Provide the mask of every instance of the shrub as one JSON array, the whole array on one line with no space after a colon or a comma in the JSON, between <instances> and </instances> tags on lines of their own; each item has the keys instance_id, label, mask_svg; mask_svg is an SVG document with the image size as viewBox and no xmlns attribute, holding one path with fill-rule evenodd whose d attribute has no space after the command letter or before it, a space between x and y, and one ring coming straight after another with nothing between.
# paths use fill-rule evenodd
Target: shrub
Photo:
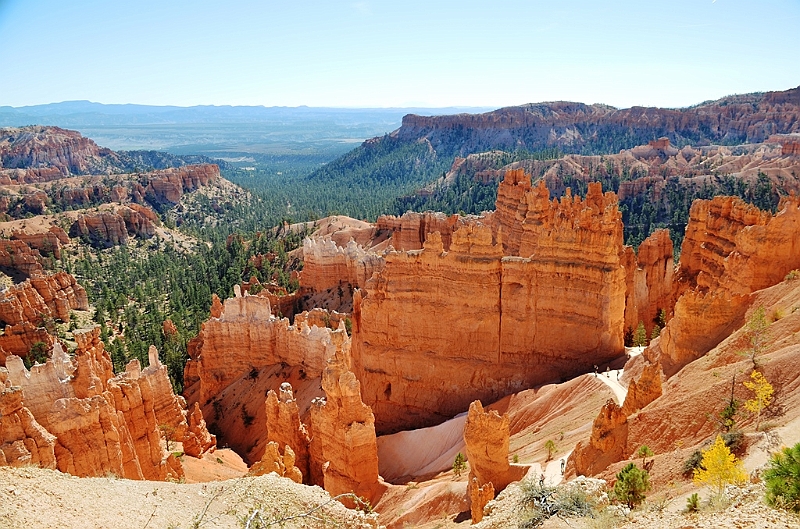
<instances>
[{"instance_id":1,"label":"shrub","mask_svg":"<svg viewBox=\"0 0 800 529\"><path fill-rule=\"evenodd\" d=\"M769 505L800 513L800 442L790 448L785 447L779 452L773 454L769 462L769 466L762 476L766 485L766 500Z\"/></svg>"},{"instance_id":2,"label":"shrub","mask_svg":"<svg viewBox=\"0 0 800 529\"><path fill-rule=\"evenodd\" d=\"M700 499L697 493L693 493L692 495L687 498L686 511L689 512L697 512L699 509L699 505Z\"/></svg>"},{"instance_id":3,"label":"shrub","mask_svg":"<svg viewBox=\"0 0 800 529\"><path fill-rule=\"evenodd\" d=\"M786 281L792 281L797 279L800 278L800 270L796 269L794 269L787 273L788 274L784 277Z\"/></svg>"},{"instance_id":4,"label":"shrub","mask_svg":"<svg viewBox=\"0 0 800 529\"><path fill-rule=\"evenodd\" d=\"M560 517L571 516L595 516L595 504L580 487L561 488L542 486L534 479L524 479L520 486L521 492L519 508L524 512L519 529L532 529L540 526L549 518L556 515Z\"/></svg>"},{"instance_id":5,"label":"shrub","mask_svg":"<svg viewBox=\"0 0 800 529\"><path fill-rule=\"evenodd\" d=\"M633 463L630 463L617 474L617 480L614 486L614 495L618 501L625 503L631 509L640 504L645 498L645 492L650 491L649 476L647 471L640 469Z\"/></svg>"}]
</instances>

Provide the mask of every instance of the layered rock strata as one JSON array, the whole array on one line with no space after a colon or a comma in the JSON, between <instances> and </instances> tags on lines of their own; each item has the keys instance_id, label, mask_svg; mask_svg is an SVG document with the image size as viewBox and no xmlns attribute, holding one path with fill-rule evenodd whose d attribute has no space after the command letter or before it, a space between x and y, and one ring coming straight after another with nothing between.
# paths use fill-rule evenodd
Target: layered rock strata
<instances>
[{"instance_id":1,"label":"layered rock strata","mask_svg":"<svg viewBox=\"0 0 800 529\"><path fill-rule=\"evenodd\" d=\"M50 318L69 322L71 310L89 310L88 296L72 275L62 271L52 275L36 275L25 281L0 292L0 321L6 326L0 338L0 364L4 361L7 354L26 356L36 342L42 342L49 349L55 341L44 326Z\"/></svg>"},{"instance_id":2,"label":"layered rock strata","mask_svg":"<svg viewBox=\"0 0 800 529\"><path fill-rule=\"evenodd\" d=\"M325 399L317 399L311 404L311 439L309 451L311 479L315 483L322 483L325 489L333 496L345 493L353 493L374 504L383 492L384 486L379 481L377 444L373 411L362 401L359 381L350 369L350 342L343 325L331 335L336 347L334 354L327 361L322 378L322 386L325 393Z\"/></svg>"},{"instance_id":3,"label":"layered rock strata","mask_svg":"<svg viewBox=\"0 0 800 529\"><path fill-rule=\"evenodd\" d=\"M671 316L674 299L673 283L674 279L674 268L673 245L667 229L655 231L639 245L638 254L630 247L625 246L622 258L626 273L625 329L630 330L636 329L639 322L643 322L647 336L651 334L662 309L667 317Z\"/></svg>"},{"instance_id":4,"label":"layered rock strata","mask_svg":"<svg viewBox=\"0 0 800 529\"><path fill-rule=\"evenodd\" d=\"M386 265L354 297L354 370L362 384L365 402L374 409L379 433L436 424L465 410L474 399L493 401L507 394L544 382L569 378L623 354L623 331L627 274L622 265L622 223L613 193L602 194L599 184L590 186L586 200L568 195L560 201L551 200L543 184L532 189L528 176L510 171L498 195L498 210L491 216L466 222L452 234L449 251L445 251L440 233L428 234L421 250L386 252Z\"/></svg>"},{"instance_id":5,"label":"layered rock strata","mask_svg":"<svg viewBox=\"0 0 800 529\"><path fill-rule=\"evenodd\" d=\"M733 197L716 197L711 200L697 200L693 203L682 248L677 287L677 292L682 293L674 307L674 316L663 331L657 344L645 351L646 357L653 363L660 362L666 376L670 377L687 364L709 351L741 324L751 293L778 283L792 270L800 267L800 200L796 197L783 197L775 216Z\"/></svg>"},{"instance_id":6,"label":"layered rock strata","mask_svg":"<svg viewBox=\"0 0 800 529\"><path fill-rule=\"evenodd\" d=\"M368 279L372 277L373 273L380 271L384 265L384 258L380 255L366 250L352 240L344 247L339 247L329 236L319 239L306 238L303 244L303 270L300 276L300 287L309 290L319 292L335 287L343 287L348 285L354 288L363 287Z\"/></svg>"},{"instance_id":7,"label":"layered rock strata","mask_svg":"<svg viewBox=\"0 0 800 529\"><path fill-rule=\"evenodd\" d=\"M224 305L214 296L211 311L211 318L203 324L200 333L188 345L190 359L185 368L185 394L190 404L197 402L203 407L235 381L255 368L280 364L302 367L309 378L319 377L325 366L325 360L334 346L331 341L331 330L323 327L311 326L303 322L296 326L290 325L288 319L273 317L268 298L259 296L242 295L238 284L235 288L235 297L225 300Z\"/></svg>"}]
</instances>

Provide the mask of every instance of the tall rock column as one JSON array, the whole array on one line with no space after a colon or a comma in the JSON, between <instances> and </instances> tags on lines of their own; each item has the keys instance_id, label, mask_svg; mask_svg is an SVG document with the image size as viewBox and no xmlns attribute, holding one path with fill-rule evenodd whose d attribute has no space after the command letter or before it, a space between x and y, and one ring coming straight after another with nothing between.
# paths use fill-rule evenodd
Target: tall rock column
<instances>
[{"instance_id":1,"label":"tall rock column","mask_svg":"<svg viewBox=\"0 0 800 529\"><path fill-rule=\"evenodd\" d=\"M345 493L353 493L368 500L374 504L382 492L383 486L379 483L377 445L373 411L362 402L360 384L350 369L350 342L343 325L331 336L335 351L323 371L322 384L326 399L315 399L311 409L311 420L310 469L312 481L323 484L325 489L333 496Z\"/></svg>"}]
</instances>

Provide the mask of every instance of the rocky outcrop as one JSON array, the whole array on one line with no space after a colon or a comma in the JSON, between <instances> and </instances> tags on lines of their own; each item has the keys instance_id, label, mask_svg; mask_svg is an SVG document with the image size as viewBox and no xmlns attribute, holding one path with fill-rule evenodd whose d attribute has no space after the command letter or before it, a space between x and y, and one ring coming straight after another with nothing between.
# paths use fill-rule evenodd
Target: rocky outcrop
<instances>
[{"instance_id":1,"label":"rocky outcrop","mask_svg":"<svg viewBox=\"0 0 800 529\"><path fill-rule=\"evenodd\" d=\"M126 244L128 239L128 233L126 223L122 216L110 211L103 211L98 213L80 215L70 228L70 237L79 237L84 238L91 244L97 247L104 248L108 248L122 244Z\"/></svg>"},{"instance_id":2,"label":"rocky outcrop","mask_svg":"<svg viewBox=\"0 0 800 529\"><path fill-rule=\"evenodd\" d=\"M300 276L300 286L311 291L321 292L330 288L348 285L354 288L363 287L368 279L376 272L380 271L384 265L384 260L382 256L366 250L352 240L344 247L339 247L329 236L319 239L306 238L303 243L303 270Z\"/></svg>"},{"instance_id":3,"label":"rocky outcrop","mask_svg":"<svg viewBox=\"0 0 800 529\"><path fill-rule=\"evenodd\" d=\"M421 249L425 240L429 234L436 232L440 233L445 251L449 250L452 233L464 223L464 219L456 215L448 216L442 213L427 212L421 213L408 211L400 217L386 215L378 217L375 228L380 232L386 230L391 232L391 244L394 249L404 251Z\"/></svg>"},{"instance_id":4,"label":"rocky outcrop","mask_svg":"<svg viewBox=\"0 0 800 529\"><path fill-rule=\"evenodd\" d=\"M148 184L143 189L135 191L144 196L149 201L159 204L177 204L184 193L190 192L214 182L220 178L219 166L213 164L201 164L197 165L189 165L178 168L171 168L147 173Z\"/></svg>"},{"instance_id":5,"label":"rocky outcrop","mask_svg":"<svg viewBox=\"0 0 800 529\"><path fill-rule=\"evenodd\" d=\"M61 228L57 226L51 226L47 232L28 233L24 231L14 231L11 236L11 240L19 240L24 242L29 246L37 250L45 255L51 255L57 259L61 259L61 248L63 244L69 243L69 238L66 232Z\"/></svg>"},{"instance_id":6,"label":"rocky outcrop","mask_svg":"<svg viewBox=\"0 0 800 529\"><path fill-rule=\"evenodd\" d=\"M800 267L800 201L795 197L783 197L778 212L774 216L733 197L716 197L711 200L697 200L692 206L681 253L677 292L682 294L675 305L674 316L662 332L660 341L645 351L646 358L653 363L660 362L665 375L670 377L687 364L709 351L740 326L752 292L779 283L789 271Z\"/></svg>"},{"instance_id":7,"label":"rocky outcrop","mask_svg":"<svg viewBox=\"0 0 800 529\"><path fill-rule=\"evenodd\" d=\"M121 172L119 157L111 150L99 147L91 139L81 136L78 132L61 129L57 127L32 126L17 128L0 128L0 168L22 168L27 170L20 173L11 172L11 176L17 184L46 181L72 174L100 174L110 172Z\"/></svg>"},{"instance_id":8,"label":"rocky outcrop","mask_svg":"<svg viewBox=\"0 0 800 529\"><path fill-rule=\"evenodd\" d=\"M297 483L303 483L303 476L301 472L295 464L295 455L290 446L286 444L282 455L277 442L268 442L263 458L249 469L248 476L258 476L274 472L279 476L288 478Z\"/></svg>"},{"instance_id":9,"label":"rocky outcrop","mask_svg":"<svg viewBox=\"0 0 800 529\"><path fill-rule=\"evenodd\" d=\"M662 386L660 365L647 363L644 367L641 375L638 380L631 381L628 387L626 397L621 410L624 415L629 416L646 406L662 395Z\"/></svg>"},{"instance_id":10,"label":"rocky outcrop","mask_svg":"<svg viewBox=\"0 0 800 529\"><path fill-rule=\"evenodd\" d=\"M195 402L191 412L188 416L188 427L182 441L184 452L188 455L194 457L199 457L206 452L213 451L216 447L216 437L209 432L201 410L198 403Z\"/></svg>"},{"instance_id":11,"label":"rocky outcrop","mask_svg":"<svg viewBox=\"0 0 800 529\"><path fill-rule=\"evenodd\" d=\"M310 439L306 426L301 422L299 408L293 394L291 384L282 382L279 392L280 396L270 389L265 404L266 410L267 442L274 442L279 446L286 446L292 449L295 460L294 464L304 477L310 477L309 468L309 458L308 454Z\"/></svg>"},{"instance_id":12,"label":"rocky outcrop","mask_svg":"<svg viewBox=\"0 0 800 529\"><path fill-rule=\"evenodd\" d=\"M157 351L151 348L150 365L142 371L137 359L128 364L124 373L114 376L110 358L99 338L99 327L90 331L74 332L77 346L74 358L70 358L57 342L54 346L52 356L45 364L34 365L29 372L17 356L7 358L8 380L21 388L24 405L43 428L55 436L54 453L58 470L80 476L98 476L112 473L125 478L159 480L182 477L182 468L179 461L165 449L161 433L177 433L179 441L185 438L189 430L181 404L183 400L172 393L165 366L159 364Z\"/></svg>"},{"instance_id":13,"label":"rocky outcrop","mask_svg":"<svg viewBox=\"0 0 800 529\"><path fill-rule=\"evenodd\" d=\"M421 250L385 253L386 265L354 297L354 370L362 384L365 402L374 409L379 433L432 425L464 411L474 399L492 401L524 388L577 375L622 354L625 292L625 271L622 266L622 227L614 193L603 194L598 186L592 185L586 199L571 196L551 201L545 186L531 187L529 176L510 171L498 192L498 209L493 215L465 222L451 236L450 250L446 252L439 233L428 234Z\"/></svg>"},{"instance_id":14,"label":"rocky outcrop","mask_svg":"<svg viewBox=\"0 0 800 529\"><path fill-rule=\"evenodd\" d=\"M656 230L639 245L637 256L631 247L625 247L622 259L626 274L625 328L631 330L635 329L640 321L644 324L647 336L651 335L660 311L664 310L668 318L672 311L674 292L673 288L674 268L673 247L668 230Z\"/></svg>"},{"instance_id":15,"label":"rocky outcrop","mask_svg":"<svg viewBox=\"0 0 800 529\"><path fill-rule=\"evenodd\" d=\"M0 293L0 320L5 326L4 332L0 336L0 362L5 360L5 353L26 356L36 342L42 342L48 350L56 340L49 334L45 326L48 321L55 319L69 322L71 310L88 310L89 306L87 294L71 274L62 271L49 276L37 275Z\"/></svg>"},{"instance_id":16,"label":"rocky outcrop","mask_svg":"<svg viewBox=\"0 0 800 529\"><path fill-rule=\"evenodd\" d=\"M508 460L510 431L508 414L501 415L496 411L484 411L480 401L475 401L470 405L464 429L464 438L466 454L470 469L470 482L476 477L479 487L489 483L493 484L493 491L498 493L504 490L509 483L520 480L525 474L527 467L516 465L512 466Z\"/></svg>"},{"instance_id":17,"label":"rocky outcrop","mask_svg":"<svg viewBox=\"0 0 800 529\"><path fill-rule=\"evenodd\" d=\"M311 479L315 483L321 483L332 496L351 492L375 505L384 487L379 481L377 443L372 410L362 401L359 381L350 369L350 342L343 325L330 335L335 347L335 352L327 361L322 377L322 386L326 396L313 402L311 410L311 441L309 449Z\"/></svg>"},{"instance_id":18,"label":"rocky outcrop","mask_svg":"<svg viewBox=\"0 0 800 529\"><path fill-rule=\"evenodd\" d=\"M6 368L0 367L0 466L22 466L33 465L53 469L56 465L54 449L56 437L48 432L37 422L29 410L23 406L23 393L21 388L17 386L11 386Z\"/></svg>"},{"instance_id":19,"label":"rocky outcrop","mask_svg":"<svg viewBox=\"0 0 800 529\"><path fill-rule=\"evenodd\" d=\"M31 248L27 243L21 240L5 240L0 242L0 266L16 271L23 276L23 279L31 276L44 273L41 261L42 257L39 251Z\"/></svg>"},{"instance_id":20,"label":"rocky outcrop","mask_svg":"<svg viewBox=\"0 0 800 529\"><path fill-rule=\"evenodd\" d=\"M155 233L155 225L150 215L142 214L141 211L152 213L152 211L147 208L138 205L138 208L128 207L121 207L117 208L116 212L123 220L129 235L141 238L151 238ZM134 203L130 206L137 206Z\"/></svg>"},{"instance_id":21,"label":"rocky outcrop","mask_svg":"<svg viewBox=\"0 0 800 529\"><path fill-rule=\"evenodd\" d=\"M470 501L471 524L476 524L481 522L484 516L484 509L487 503L495 498L495 490L491 482L479 486L477 477L472 477L469 482L468 489L468 494Z\"/></svg>"},{"instance_id":22,"label":"rocky outcrop","mask_svg":"<svg viewBox=\"0 0 800 529\"><path fill-rule=\"evenodd\" d=\"M190 342L188 348L190 359L185 368L185 380L186 394L190 404L197 402L204 406L236 380L249 373L252 369L284 363L291 366L302 366L309 378L320 377L325 365L325 360L332 347L331 330L305 324L292 326L286 318L279 319L273 316L268 298L258 296L242 295L238 284L235 288L235 297L225 300L224 306L215 298L211 308L211 318L203 324L199 335Z\"/></svg>"},{"instance_id":23,"label":"rocky outcrop","mask_svg":"<svg viewBox=\"0 0 800 529\"><path fill-rule=\"evenodd\" d=\"M627 456L628 418L620 407L610 398L603 407L594 421L590 438L588 442L582 441L577 444L568 461L566 472L568 476L580 475L591 476L605 469L611 464L622 460Z\"/></svg>"}]
</instances>

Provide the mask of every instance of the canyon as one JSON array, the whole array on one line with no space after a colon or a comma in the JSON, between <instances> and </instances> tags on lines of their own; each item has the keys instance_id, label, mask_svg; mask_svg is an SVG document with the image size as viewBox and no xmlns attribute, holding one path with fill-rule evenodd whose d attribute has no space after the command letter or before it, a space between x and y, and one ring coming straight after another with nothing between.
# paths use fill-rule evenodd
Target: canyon
<instances>
[{"instance_id":1,"label":"canyon","mask_svg":"<svg viewBox=\"0 0 800 529\"><path fill-rule=\"evenodd\" d=\"M232 448L249 467L251 480L272 472L298 484L317 485L349 507L373 505L379 523L395 528L468 512L472 523L491 524L499 503L522 480L598 476L610 482L643 444L653 449L652 480L659 488L680 479L680 463L716 433L715 406L738 374L749 370L747 323L760 308L769 316L770 336L762 352L764 374L780 389L780 406L772 417L786 442L797 442L789 425L797 419L800 288L795 280L800 264L800 203L789 183L775 213L724 195L692 203L677 263L669 230L655 230L634 249L624 244L620 199L666 189L660 182L715 158L719 167L777 178L794 168L795 146L785 137L743 148L736 159L727 147L675 148L666 138L608 157L611 165L637 161L640 177L614 193L586 175L586 193L552 192L558 167L582 168L598 160L577 156L506 167L499 182L495 210L476 216L428 212L379 217L372 223L336 215L308 224L313 233L285 259L303 262L290 276L299 289L291 294L272 279L238 278L229 298L210 297L210 315L190 342L179 396L157 349L150 346L147 368L134 359L116 373L99 325L88 324L89 296L73 275L52 265L80 242L99 251L166 233L161 213L198 189L223 184L217 165L191 165L139 174L115 173L113 154L67 135L71 154L66 156L31 130L40 153L26 154L15 131L2 146L3 173L17 202L7 201L6 216L27 208L48 212L59 199L83 206L100 196L105 203L32 226L31 216L11 221L0 249L0 267L13 278L0 295L0 466L39 466L83 477L112 475L137 480L186 480L193 465L205 465L219 445ZM758 126L766 112L786 113L777 123L791 132L795 93L782 97L767 94L757 100L733 100L722 110L702 105L692 112L557 106L480 117L408 118L404 128L434 136L469 119L497 130L553 121L553 108L603 127L646 115L676 134L708 121L713 109L731 120L713 131L717 138L766 140ZM626 346L627 334L641 324L650 344L638 355ZM256 268L279 257L266 250L247 261ZM469 471L462 476L453 467L454 452L465 455ZM60 336L52 327L80 320L85 326ZM165 337L177 335L178 327L168 319L159 324ZM762 445L756 432L747 439L753 454ZM105 175L75 176L74 172L103 170ZM753 427L753 417L741 417L743 427ZM527 168L539 165L537 179ZM285 233L301 232L287 223ZM242 242L231 235L228 246Z\"/></svg>"}]
</instances>

